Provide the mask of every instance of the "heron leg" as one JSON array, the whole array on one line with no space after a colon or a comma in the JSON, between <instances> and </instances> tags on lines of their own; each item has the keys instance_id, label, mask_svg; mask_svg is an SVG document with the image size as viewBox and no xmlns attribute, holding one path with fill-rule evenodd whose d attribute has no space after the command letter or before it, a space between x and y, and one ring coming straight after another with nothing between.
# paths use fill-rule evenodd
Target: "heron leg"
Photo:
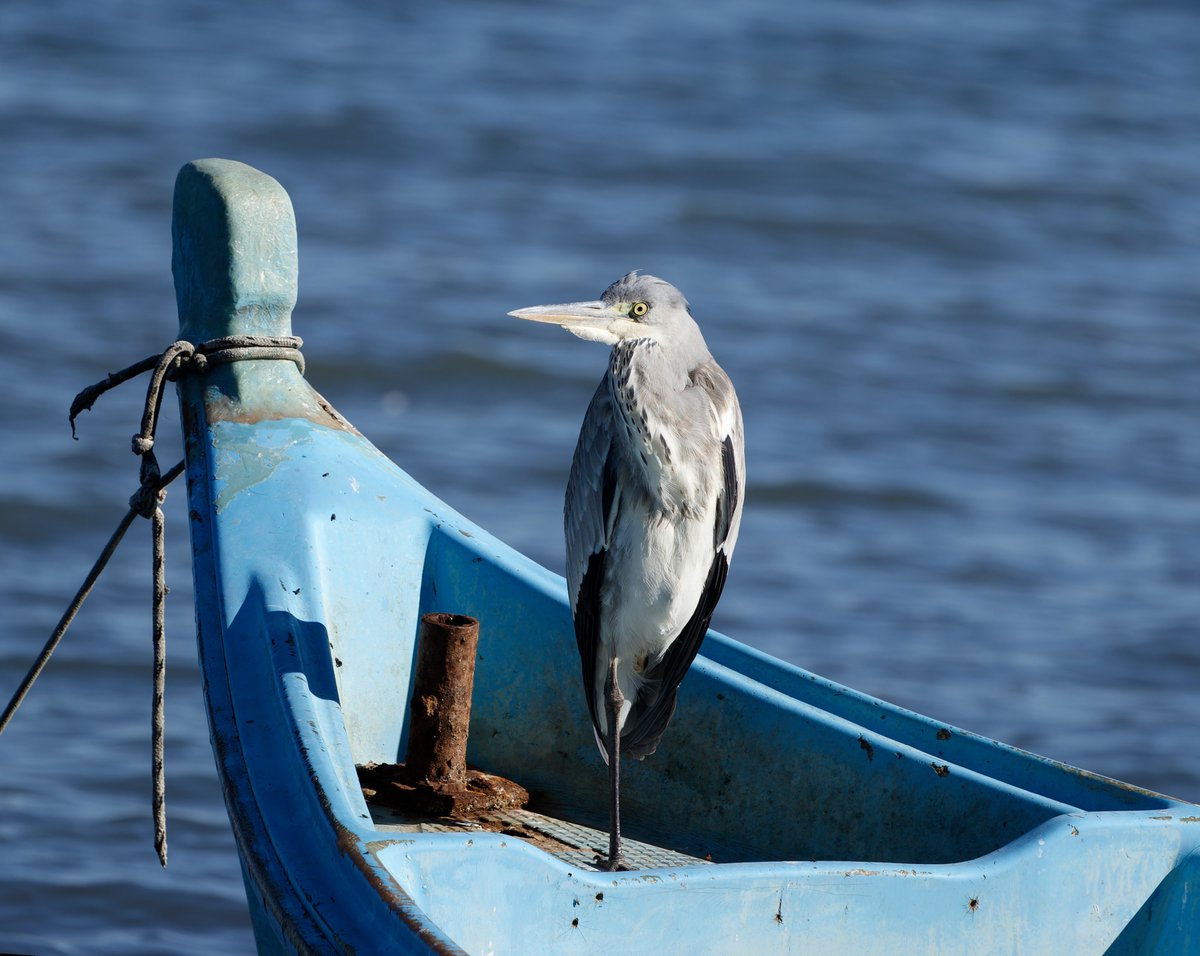
<instances>
[{"instance_id":1,"label":"heron leg","mask_svg":"<svg viewBox=\"0 0 1200 956\"><path fill-rule=\"evenodd\" d=\"M618 716L624 701L617 680L618 659L613 658L610 663L608 678L606 684L606 703L608 723L608 761L610 773L610 827L609 854L605 869L609 871L627 870L621 851L619 792L620 735L618 731Z\"/></svg>"}]
</instances>

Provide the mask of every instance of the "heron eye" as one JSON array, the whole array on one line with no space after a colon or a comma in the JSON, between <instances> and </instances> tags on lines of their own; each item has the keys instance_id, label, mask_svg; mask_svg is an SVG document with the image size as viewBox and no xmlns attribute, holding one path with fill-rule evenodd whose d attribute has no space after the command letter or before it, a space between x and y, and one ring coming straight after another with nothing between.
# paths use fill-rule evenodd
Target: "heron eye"
<instances>
[{"instance_id":1,"label":"heron eye","mask_svg":"<svg viewBox=\"0 0 1200 956\"><path fill-rule=\"evenodd\" d=\"M636 318L640 318L647 314L649 307L647 303L643 301L638 301L633 304L630 309L630 315Z\"/></svg>"}]
</instances>

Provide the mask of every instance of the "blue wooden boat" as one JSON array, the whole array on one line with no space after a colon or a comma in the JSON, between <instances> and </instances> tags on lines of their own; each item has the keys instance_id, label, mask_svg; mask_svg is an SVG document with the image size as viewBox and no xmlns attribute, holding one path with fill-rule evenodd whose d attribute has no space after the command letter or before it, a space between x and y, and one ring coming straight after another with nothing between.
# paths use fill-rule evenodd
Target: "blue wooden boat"
<instances>
[{"instance_id":1,"label":"blue wooden boat","mask_svg":"<svg viewBox=\"0 0 1200 956\"><path fill-rule=\"evenodd\" d=\"M292 362L253 359L181 379L200 653L214 750L241 859L260 952L625 953L1099 954L1200 952L1200 808L1005 746L841 687L712 632L682 689L677 717L655 757L626 767L625 812L634 872L600 872L593 851L604 848L606 780L585 709L563 581L462 517L388 460L315 392ZM296 288L296 234L289 197L272 178L239 163L211 159L184 166L175 189L174 260L182 339L198 342L235 334L288 335ZM534 804L481 827L412 820L369 805L356 777L356 765L402 759L418 619L427 610L470 614L482 622L468 755L474 765L516 779L534 794Z\"/></svg>"}]
</instances>

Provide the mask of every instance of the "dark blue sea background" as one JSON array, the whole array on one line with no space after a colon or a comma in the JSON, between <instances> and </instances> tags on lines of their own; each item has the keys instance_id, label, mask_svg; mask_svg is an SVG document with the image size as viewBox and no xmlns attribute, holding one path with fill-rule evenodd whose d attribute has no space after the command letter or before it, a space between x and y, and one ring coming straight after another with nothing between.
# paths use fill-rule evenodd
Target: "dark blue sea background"
<instances>
[{"instance_id":1,"label":"dark blue sea background","mask_svg":"<svg viewBox=\"0 0 1200 956\"><path fill-rule=\"evenodd\" d=\"M741 536L717 629L821 675L973 731L1178 797L1200 799L1200 5L1126 0L707 2L234 3L215 1L0 4L0 621L0 698L7 699L125 509L138 469L129 447L144 395L141 381L102 398L71 440L65 412L77 389L166 346L177 332L169 248L172 180L183 162L212 155L249 162L281 181L297 209L301 271L295 330L305 338L309 378L366 436L454 507L554 570L562 568L561 495L580 418L607 359L604 348L504 316L517 306L594 297L623 272L639 267L678 284L742 398L750 482ZM45 954L247 953L253 947L236 855L211 755L196 657L183 488L169 494L167 750L170 868L154 859L149 801L150 565L148 526L140 520L0 744L0 950ZM176 405L167 400L160 459L179 457Z\"/></svg>"}]
</instances>

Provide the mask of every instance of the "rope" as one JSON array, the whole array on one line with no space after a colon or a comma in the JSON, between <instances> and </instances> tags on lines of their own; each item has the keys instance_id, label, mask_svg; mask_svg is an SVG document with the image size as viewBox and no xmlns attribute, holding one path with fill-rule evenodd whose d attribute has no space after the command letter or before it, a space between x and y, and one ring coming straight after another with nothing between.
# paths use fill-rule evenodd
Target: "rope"
<instances>
[{"instance_id":1,"label":"rope","mask_svg":"<svg viewBox=\"0 0 1200 956\"><path fill-rule=\"evenodd\" d=\"M76 416L90 409L102 394L150 369L154 370L150 380L139 433L132 437L132 452L141 458L139 488L130 499L129 508L0 717L0 734L6 728L73 621L135 518L141 516L152 521L153 621L152 768L152 809L155 831L155 848L162 867L167 866L164 754L165 633L165 521L162 509L167 486L183 472L186 463L182 460L162 475L153 448L165 382L184 374L202 374L215 365L242 360L290 360L304 373L301 338L240 335L210 340L197 346L183 340L174 342L158 355L150 356L81 391L70 405L69 420L74 438Z\"/></svg>"},{"instance_id":2,"label":"rope","mask_svg":"<svg viewBox=\"0 0 1200 956\"><path fill-rule=\"evenodd\" d=\"M155 830L155 848L162 867L166 866L167 858L165 796L164 745L165 657L165 600L168 589L165 582L165 520L161 507L157 507L152 518L153 556L153 681L152 704L152 808ZM165 490L159 493L165 496Z\"/></svg>"},{"instance_id":3,"label":"rope","mask_svg":"<svg viewBox=\"0 0 1200 956\"><path fill-rule=\"evenodd\" d=\"M209 365L239 360L287 360L294 361L302 375L305 370L304 360L300 350L304 342L298 337L237 335L210 340L197 346L182 340L174 343L163 352L148 357L119 372L111 373L103 380L82 390L72 402L69 413L72 436L75 437L75 420L81 412L91 409L100 395L148 370L162 365L165 357L171 352L172 358L161 374L173 381L185 365L190 366L188 370L201 375ZM147 419L143 416L143 431Z\"/></svg>"}]
</instances>

